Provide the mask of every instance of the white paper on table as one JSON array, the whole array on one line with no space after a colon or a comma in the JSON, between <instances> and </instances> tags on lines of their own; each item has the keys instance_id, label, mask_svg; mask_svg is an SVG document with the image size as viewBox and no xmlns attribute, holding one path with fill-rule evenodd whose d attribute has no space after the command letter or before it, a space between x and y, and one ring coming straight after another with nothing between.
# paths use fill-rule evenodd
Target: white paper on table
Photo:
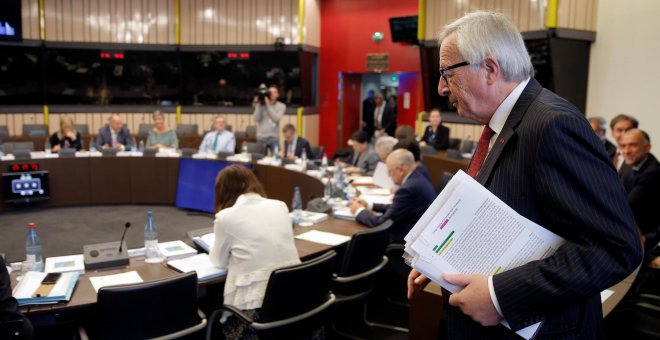
<instances>
[{"instance_id":1,"label":"white paper on table","mask_svg":"<svg viewBox=\"0 0 660 340\"><path fill-rule=\"evenodd\" d=\"M363 195L382 196L390 196L392 193L391 189L384 188L370 187L362 187L358 189Z\"/></svg>"},{"instance_id":2,"label":"white paper on table","mask_svg":"<svg viewBox=\"0 0 660 340\"><path fill-rule=\"evenodd\" d=\"M34 293L41 285L42 281L48 274L44 272L31 271L24 274L18 285L15 288L12 294L16 299L26 299L31 298ZM59 278L47 296L50 297L65 296L71 284L73 279L78 280L78 273L72 272L61 274Z\"/></svg>"},{"instance_id":3,"label":"white paper on table","mask_svg":"<svg viewBox=\"0 0 660 340\"><path fill-rule=\"evenodd\" d=\"M77 255L73 255L54 257L50 257L46 259L44 272L49 273L58 273L74 271L81 273L85 273L84 260L84 256L81 254Z\"/></svg>"},{"instance_id":4,"label":"white paper on table","mask_svg":"<svg viewBox=\"0 0 660 340\"><path fill-rule=\"evenodd\" d=\"M360 196L360 199L362 199L370 203L375 204L391 204L392 200L390 196L372 195L366 195L364 194Z\"/></svg>"},{"instance_id":5,"label":"white paper on table","mask_svg":"<svg viewBox=\"0 0 660 340\"><path fill-rule=\"evenodd\" d=\"M337 209L333 209L333 217L341 219L350 220L355 220L356 216L356 215L351 212L349 207L342 207Z\"/></svg>"},{"instance_id":6,"label":"white paper on table","mask_svg":"<svg viewBox=\"0 0 660 340\"><path fill-rule=\"evenodd\" d=\"M89 278L92 285L97 293L100 288L110 286L138 283L144 282L143 280L136 271L127 272L118 274L102 276L91 277Z\"/></svg>"},{"instance_id":7,"label":"white paper on table","mask_svg":"<svg viewBox=\"0 0 660 340\"><path fill-rule=\"evenodd\" d=\"M186 258L169 261L166 263L170 266L184 273L192 272L193 271L197 272L198 280L202 280L221 276L227 273L227 268L216 268L211 262L208 254L202 253Z\"/></svg>"},{"instance_id":8,"label":"white paper on table","mask_svg":"<svg viewBox=\"0 0 660 340\"><path fill-rule=\"evenodd\" d=\"M326 245L335 246L349 241L350 237L348 236L314 230L313 230L300 234L294 237L296 238L316 243L324 244Z\"/></svg>"},{"instance_id":9,"label":"white paper on table","mask_svg":"<svg viewBox=\"0 0 660 340\"><path fill-rule=\"evenodd\" d=\"M601 299L601 303L603 303L616 292L612 291L614 290L607 289L605 290L604 290L600 293Z\"/></svg>"},{"instance_id":10,"label":"white paper on table","mask_svg":"<svg viewBox=\"0 0 660 340\"><path fill-rule=\"evenodd\" d=\"M389 177L389 172L385 163L381 161L380 163L379 161L373 174L373 184L374 184L382 188L389 189L393 188L395 185L390 176Z\"/></svg>"},{"instance_id":11,"label":"white paper on table","mask_svg":"<svg viewBox=\"0 0 660 340\"><path fill-rule=\"evenodd\" d=\"M368 185L373 184L373 178L370 176L355 176L357 177L352 177L348 180L354 185Z\"/></svg>"},{"instance_id":12,"label":"white paper on table","mask_svg":"<svg viewBox=\"0 0 660 340\"><path fill-rule=\"evenodd\" d=\"M416 224L405 238L407 258L416 269L451 292L457 292L462 288L447 283L441 276L446 273L476 273L486 275L493 275L551 255L564 243L563 239L520 215L473 179L463 172L459 171ZM517 332L517 334L526 338L532 337L540 325L540 322Z\"/></svg>"}]
</instances>

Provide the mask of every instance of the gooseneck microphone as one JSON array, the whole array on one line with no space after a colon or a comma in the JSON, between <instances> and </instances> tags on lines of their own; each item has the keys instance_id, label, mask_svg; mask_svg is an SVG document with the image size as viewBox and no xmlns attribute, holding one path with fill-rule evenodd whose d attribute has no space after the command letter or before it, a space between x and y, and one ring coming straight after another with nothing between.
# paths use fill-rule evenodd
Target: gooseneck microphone
<instances>
[{"instance_id":1,"label":"gooseneck microphone","mask_svg":"<svg viewBox=\"0 0 660 340\"><path fill-rule=\"evenodd\" d=\"M122 235L120 242L120 246L118 250L119 253L123 252L122 251L123 242L127 231L131 224L130 222L126 222L125 224L125 228Z\"/></svg>"}]
</instances>

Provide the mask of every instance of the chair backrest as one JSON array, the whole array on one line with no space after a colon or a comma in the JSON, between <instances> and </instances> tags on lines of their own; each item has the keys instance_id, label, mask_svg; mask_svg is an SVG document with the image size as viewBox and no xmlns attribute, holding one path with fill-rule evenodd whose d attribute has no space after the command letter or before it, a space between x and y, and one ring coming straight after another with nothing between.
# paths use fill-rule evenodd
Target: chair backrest
<instances>
[{"instance_id":1,"label":"chair backrest","mask_svg":"<svg viewBox=\"0 0 660 340\"><path fill-rule=\"evenodd\" d=\"M450 138L448 148L457 150L460 148L461 144L461 139L457 138Z\"/></svg>"},{"instance_id":2,"label":"chair backrest","mask_svg":"<svg viewBox=\"0 0 660 340\"><path fill-rule=\"evenodd\" d=\"M385 252L385 249L389 243L390 237L390 228L392 225L392 220L387 220L379 226L355 233L349 242L338 273L339 277L346 277L359 274L369 270L379 265Z\"/></svg>"},{"instance_id":3,"label":"chair backrest","mask_svg":"<svg viewBox=\"0 0 660 340\"><path fill-rule=\"evenodd\" d=\"M75 126L75 130L82 136L86 136L89 135L89 128L88 124L76 124Z\"/></svg>"},{"instance_id":4,"label":"chair backrest","mask_svg":"<svg viewBox=\"0 0 660 340\"><path fill-rule=\"evenodd\" d=\"M34 151L34 142L30 142L24 141L22 142L7 142L3 144L5 153L14 153L18 151L28 151L26 152Z\"/></svg>"},{"instance_id":5,"label":"chair backrest","mask_svg":"<svg viewBox=\"0 0 660 340\"><path fill-rule=\"evenodd\" d=\"M246 129L247 138L256 138L256 133L257 129L256 125L250 125L252 126L247 126Z\"/></svg>"},{"instance_id":6,"label":"chair backrest","mask_svg":"<svg viewBox=\"0 0 660 340\"><path fill-rule=\"evenodd\" d=\"M445 171L441 176L437 187L436 188L436 193L440 193L446 186L452 178L453 176L453 174L449 172Z\"/></svg>"},{"instance_id":7,"label":"chair backrest","mask_svg":"<svg viewBox=\"0 0 660 340\"><path fill-rule=\"evenodd\" d=\"M429 145L426 145L420 148L422 154L430 154L432 155L437 153L437 150L433 147Z\"/></svg>"},{"instance_id":8,"label":"chair backrest","mask_svg":"<svg viewBox=\"0 0 660 340\"><path fill-rule=\"evenodd\" d=\"M243 139L247 138L247 132L245 131L237 131L233 133L236 139L242 138Z\"/></svg>"},{"instance_id":9,"label":"chair backrest","mask_svg":"<svg viewBox=\"0 0 660 340\"><path fill-rule=\"evenodd\" d=\"M270 275L259 317L259 323L272 322L292 317L306 313L327 302L331 294L330 290L332 275L335 266L337 254L334 250L313 259L300 264L274 270Z\"/></svg>"},{"instance_id":10,"label":"chair backrest","mask_svg":"<svg viewBox=\"0 0 660 340\"><path fill-rule=\"evenodd\" d=\"M323 152L324 148L323 146L313 146L311 149L312 154L314 159L321 159L322 157Z\"/></svg>"},{"instance_id":11,"label":"chair backrest","mask_svg":"<svg viewBox=\"0 0 660 340\"><path fill-rule=\"evenodd\" d=\"M248 153L255 154L260 154L265 155L266 153L266 144L253 142L245 142L244 145L247 145Z\"/></svg>"},{"instance_id":12,"label":"chair backrest","mask_svg":"<svg viewBox=\"0 0 660 340\"><path fill-rule=\"evenodd\" d=\"M152 338L169 334L191 327L199 323L200 318L197 312L197 275L195 271L161 280L136 284L101 288L98 293L96 325L93 329L96 336L105 339L137 339Z\"/></svg>"},{"instance_id":13,"label":"chair backrest","mask_svg":"<svg viewBox=\"0 0 660 340\"><path fill-rule=\"evenodd\" d=\"M140 137L144 137L148 136L149 131L153 129L154 125L155 124L147 123L141 123L139 126L137 136Z\"/></svg>"},{"instance_id":14,"label":"chair backrest","mask_svg":"<svg viewBox=\"0 0 660 340\"><path fill-rule=\"evenodd\" d=\"M9 133L8 126L4 125L0 125L0 142L8 137L9 137Z\"/></svg>"},{"instance_id":15,"label":"chair backrest","mask_svg":"<svg viewBox=\"0 0 660 340\"><path fill-rule=\"evenodd\" d=\"M175 131L177 135L177 136L196 135L198 134L198 125L196 124L178 124Z\"/></svg>"},{"instance_id":16,"label":"chair backrest","mask_svg":"<svg viewBox=\"0 0 660 340\"><path fill-rule=\"evenodd\" d=\"M474 149L475 149L476 145L475 141L471 140L464 140L460 149L461 152L464 153L473 153Z\"/></svg>"},{"instance_id":17,"label":"chair backrest","mask_svg":"<svg viewBox=\"0 0 660 340\"><path fill-rule=\"evenodd\" d=\"M43 124L24 124L22 130L22 132L23 136L34 137L46 137L48 133L48 126Z\"/></svg>"},{"instance_id":18,"label":"chair backrest","mask_svg":"<svg viewBox=\"0 0 660 340\"><path fill-rule=\"evenodd\" d=\"M14 320L4 321L0 322L0 339L14 340L25 339L29 337L23 332L25 331L24 326L24 319L18 319Z\"/></svg>"}]
</instances>

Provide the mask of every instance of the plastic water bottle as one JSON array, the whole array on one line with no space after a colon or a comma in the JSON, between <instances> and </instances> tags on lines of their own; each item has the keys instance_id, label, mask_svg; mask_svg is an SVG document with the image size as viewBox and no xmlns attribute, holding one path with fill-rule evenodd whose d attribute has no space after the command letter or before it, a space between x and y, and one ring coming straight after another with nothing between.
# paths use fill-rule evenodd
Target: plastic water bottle
<instances>
[{"instance_id":1,"label":"plastic water bottle","mask_svg":"<svg viewBox=\"0 0 660 340\"><path fill-rule=\"evenodd\" d=\"M157 228L155 223L153 219L153 215L152 211L147 211L147 221L145 225L144 235L145 251L146 262L151 263L156 263L162 261L158 247L158 237Z\"/></svg>"},{"instance_id":2,"label":"plastic water bottle","mask_svg":"<svg viewBox=\"0 0 660 340\"><path fill-rule=\"evenodd\" d=\"M95 138L92 137L90 140L90 144L89 149L90 152L94 152L98 151L96 149L96 142Z\"/></svg>"},{"instance_id":3,"label":"plastic water bottle","mask_svg":"<svg viewBox=\"0 0 660 340\"><path fill-rule=\"evenodd\" d=\"M279 147L278 145L274 145L272 151L272 157L275 161L279 160Z\"/></svg>"},{"instance_id":4,"label":"plastic water bottle","mask_svg":"<svg viewBox=\"0 0 660 340\"><path fill-rule=\"evenodd\" d=\"M144 152L145 144L144 146L144 141L142 140L140 140L139 145L138 151L140 152Z\"/></svg>"},{"instance_id":5,"label":"plastic water bottle","mask_svg":"<svg viewBox=\"0 0 660 340\"><path fill-rule=\"evenodd\" d=\"M332 179L329 175L326 179L324 190L324 200L329 200L333 195L333 186Z\"/></svg>"},{"instance_id":6,"label":"plastic water bottle","mask_svg":"<svg viewBox=\"0 0 660 340\"><path fill-rule=\"evenodd\" d=\"M294 190L294 194L291 205L292 212L292 216L293 224L295 225L299 223L302 216L302 201L300 191L300 189L297 185Z\"/></svg>"},{"instance_id":7,"label":"plastic water bottle","mask_svg":"<svg viewBox=\"0 0 660 340\"><path fill-rule=\"evenodd\" d=\"M321 167L326 168L324 167L328 167L328 161L327 154L324 152L322 156L321 165Z\"/></svg>"},{"instance_id":8,"label":"plastic water bottle","mask_svg":"<svg viewBox=\"0 0 660 340\"><path fill-rule=\"evenodd\" d=\"M302 170L305 171L307 167L307 158L306 149L304 148L302 148L301 159Z\"/></svg>"},{"instance_id":9,"label":"plastic water bottle","mask_svg":"<svg viewBox=\"0 0 660 340\"><path fill-rule=\"evenodd\" d=\"M45 145L44 146L44 150L47 155L50 154L51 154L52 150L51 145L49 141L46 141Z\"/></svg>"},{"instance_id":10,"label":"plastic water bottle","mask_svg":"<svg viewBox=\"0 0 660 340\"><path fill-rule=\"evenodd\" d=\"M36 231L36 224L31 222L28 225L29 230L27 235L25 244L26 254L26 262L31 262L35 263L35 271L43 271L43 265L42 248L41 244L40 239Z\"/></svg>"},{"instance_id":11,"label":"plastic water bottle","mask_svg":"<svg viewBox=\"0 0 660 340\"><path fill-rule=\"evenodd\" d=\"M135 137L134 138L133 136L132 141L130 148L127 148L127 151L137 151L137 143Z\"/></svg>"},{"instance_id":12,"label":"plastic water bottle","mask_svg":"<svg viewBox=\"0 0 660 340\"><path fill-rule=\"evenodd\" d=\"M242 146L242 154L243 156L247 156L248 154L248 148L247 144L244 143Z\"/></svg>"}]
</instances>

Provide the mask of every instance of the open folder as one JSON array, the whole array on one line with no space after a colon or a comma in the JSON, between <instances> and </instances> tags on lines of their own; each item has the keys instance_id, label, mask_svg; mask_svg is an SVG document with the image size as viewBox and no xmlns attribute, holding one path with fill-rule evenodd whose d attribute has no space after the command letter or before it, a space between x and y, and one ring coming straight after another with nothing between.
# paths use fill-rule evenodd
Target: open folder
<instances>
[{"instance_id":1,"label":"open folder","mask_svg":"<svg viewBox=\"0 0 660 340\"><path fill-rule=\"evenodd\" d=\"M443 280L442 275L446 273L470 273L493 275L522 265L531 261L542 259L552 255L566 240L525 218L512 209L463 171L459 171L418 221L405 238L406 243L404 257L411 266L452 293L460 291L462 287L452 285ZM539 323L515 332L526 339L533 337L539 327ZM510 328L507 323L503 322L504 327Z\"/></svg>"},{"instance_id":2,"label":"open folder","mask_svg":"<svg viewBox=\"0 0 660 340\"><path fill-rule=\"evenodd\" d=\"M15 288L12 293L19 305L53 304L63 301L69 301L79 276L79 272L72 272L62 273L53 286L47 296L43 296L35 297L35 293L40 287L44 278L49 274L42 272L31 271L25 273Z\"/></svg>"}]
</instances>

